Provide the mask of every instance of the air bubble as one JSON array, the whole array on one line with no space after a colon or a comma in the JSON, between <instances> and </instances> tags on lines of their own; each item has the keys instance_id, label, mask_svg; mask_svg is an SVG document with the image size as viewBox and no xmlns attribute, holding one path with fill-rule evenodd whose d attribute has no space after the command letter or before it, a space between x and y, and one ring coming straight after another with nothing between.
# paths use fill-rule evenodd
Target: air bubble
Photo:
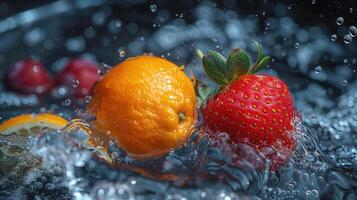
<instances>
[{"instance_id":1,"label":"air bubble","mask_svg":"<svg viewBox=\"0 0 357 200\"><path fill-rule=\"evenodd\" d=\"M352 37L356 37L357 33L357 27L355 26L350 26L349 29L349 33Z\"/></svg>"},{"instance_id":2,"label":"air bubble","mask_svg":"<svg viewBox=\"0 0 357 200\"><path fill-rule=\"evenodd\" d=\"M154 13L157 11L157 5L153 4L151 5L150 6L150 10L153 14Z\"/></svg>"},{"instance_id":3,"label":"air bubble","mask_svg":"<svg viewBox=\"0 0 357 200\"><path fill-rule=\"evenodd\" d=\"M352 36L348 34L344 36L344 42L347 44L351 43L353 38L352 37Z\"/></svg>"},{"instance_id":4,"label":"air bubble","mask_svg":"<svg viewBox=\"0 0 357 200\"><path fill-rule=\"evenodd\" d=\"M331 41L336 41L337 39L337 35L336 34L332 34L331 37Z\"/></svg>"},{"instance_id":5,"label":"air bubble","mask_svg":"<svg viewBox=\"0 0 357 200\"><path fill-rule=\"evenodd\" d=\"M344 22L344 18L342 17L338 17L336 20L337 25L342 25Z\"/></svg>"}]
</instances>

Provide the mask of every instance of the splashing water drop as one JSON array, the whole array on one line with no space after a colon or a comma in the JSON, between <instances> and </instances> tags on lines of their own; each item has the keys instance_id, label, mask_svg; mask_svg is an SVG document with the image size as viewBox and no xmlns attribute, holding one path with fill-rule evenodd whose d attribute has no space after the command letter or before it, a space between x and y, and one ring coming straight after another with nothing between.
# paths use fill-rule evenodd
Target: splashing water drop
<instances>
[{"instance_id":1,"label":"splashing water drop","mask_svg":"<svg viewBox=\"0 0 357 200\"><path fill-rule=\"evenodd\" d=\"M154 13L157 11L157 5L153 4L151 5L150 6L150 10L153 14Z\"/></svg>"},{"instance_id":2,"label":"splashing water drop","mask_svg":"<svg viewBox=\"0 0 357 200\"><path fill-rule=\"evenodd\" d=\"M338 17L336 20L337 25L342 25L344 22L344 18L342 17Z\"/></svg>"},{"instance_id":3,"label":"splashing water drop","mask_svg":"<svg viewBox=\"0 0 357 200\"><path fill-rule=\"evenodd\" d=\"M351 43L353 38L352 37L352 36L348 34L344 36L344 42L347 44Z\"/></svg>"},{"instance_id":4,"label":"splashing water drop","mask_svg":"<svg viewBox=\"0 0 357 200\"><path fill-rule=\"evenodd\" d=\"M331 41L336 41L337 39L337 35L336 34L332 34L331 37Z\"/></svg>"},{"instance_id":5,"label":"splashing water drop","mask_svg":"<svg viewBox=\"0 0 357 200\"><path fill-rule=\"evenodd\" d=\"M357 27L355 26L350 26L349 29L349 33L352 37L356 37L357 33Z\"/></svg>"}]
</instances>

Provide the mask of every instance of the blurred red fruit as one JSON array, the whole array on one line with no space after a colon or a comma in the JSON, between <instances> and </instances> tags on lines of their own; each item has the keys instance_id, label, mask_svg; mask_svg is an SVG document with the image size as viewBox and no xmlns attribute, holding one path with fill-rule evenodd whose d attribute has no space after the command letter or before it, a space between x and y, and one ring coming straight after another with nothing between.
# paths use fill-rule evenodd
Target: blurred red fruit
<instances>
[{"instance_id":1,"label":"blurred red fruit","mask_svg":"<svg viewBox=\"0 0 357 200\"><path fill-rule=\"evenodd\" d=\"M75 59L70 61L58 75L56 80L56 84L66 86L69 90L69 94L77 98L83 98L89 94L91 90L94 85L99 79L98 71L99 67L97 63L88 60L80 59Z\"/></svg>"},{"instance_id":2,"label":"blurred red fruit","mask_svg":"<svg viewBox=\"0 0 357 200\"><path fill-rule=\"evenodd\" d=\"M27 60L19 61L12 67L8 73L5 78L5 84L8 89L14 91L18 93L29 95L30 94L35 94L41 96L45 94L52 88L53 84L53 80L51 76L43 64L39 62L34 60L29 59Z\"/></svg>"}]
</instances>

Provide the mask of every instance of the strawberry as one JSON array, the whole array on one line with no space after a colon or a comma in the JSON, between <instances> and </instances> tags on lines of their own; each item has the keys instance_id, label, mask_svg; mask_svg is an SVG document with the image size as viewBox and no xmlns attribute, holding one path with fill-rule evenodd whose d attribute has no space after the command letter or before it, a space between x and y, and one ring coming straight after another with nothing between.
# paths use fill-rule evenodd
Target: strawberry
<instances>
[{"instance_id":1,"label":"strawberry","mask_svg":"<svg viewBox=\"0 0 357 200\"><path fill-rule=\"evenodd\" d=\"M56 80L56 84L65 86L69 89L69 93L76 98L83 98L87 96L90 92L95 83L99 80L99 75L98 73L99 67L97 63L88 60L80 59L72 59L57 76Z\"/></svg>"},{"instance_id":2,"label":"strawberry","mask_svg":"<svg viewBox=\"0 0 357 200\"><path fill-rule=\"evenodd\" d=\"M293 103L293 99L285 82L278 78L267 75L257 75L252 73L259 71L269 62L270 58L262 56L262 48L257 42L258 52L258 58L254 66L250 66L249 56L242 50L236 49L231 52L227 60L217 52L209 51L202 59L203 65L207 75L215 82L221 86L221 89L206 102L202 109L203 110L204 124L213 138L217 137L220 132L228 133L230 143L249 144L271 161L271 170L275 170L279 167L284 164L295 147L294 132L294 127L293 123L296 116L296 110ZM252 164L257 168L263 167Z\"/></svg>"},{"instance_id":3,"label":"strawberry","mask_svg":"<svg viewBox=\"0 0 357 200\"><path fill-rule=\"evenodd\" d=\"M39 96L42 96L48 92L52 88L53 84L53 80L51 76L42 63L31 59L19 61L12 67L5 77L5 84L8 89L17 92L21 94L35 94Z\"/></svg>"}]
</instances>

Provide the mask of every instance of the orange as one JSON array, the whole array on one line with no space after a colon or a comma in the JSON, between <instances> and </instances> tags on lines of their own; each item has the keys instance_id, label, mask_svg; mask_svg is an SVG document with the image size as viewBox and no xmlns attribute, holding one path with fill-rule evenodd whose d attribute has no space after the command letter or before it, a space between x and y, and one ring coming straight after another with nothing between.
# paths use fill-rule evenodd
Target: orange
<instances>
[{"instance_id":1,"label":"orange","mask_svg":"<svg viewBox=\"0 0 357 200\"><path fill-rule=\"evenodd\" d=\"M59 129L65 126L69 122L63 118L57 115L49 113L43 113L41 114L25 114L16 116L5 121L0 125L0 138L10 141L18 143L24 143L29 135L35 135L41 133L45 129Z\"/></svg>"},{"instance_id":2,"label":"orange","mask_svg":"<svg viewBox=\"0 0 357 200\"><path fill-rule=\"evenodd\" d=\"M89 106L90 111L97 117L93 123L95 131L104 133L112 139L123 149L130 155L135 158L146 158L164 154L186 142L193 128L194 123L196 119L196 104L194 87L192 81L187 77L182 68L169 61L162 58L151 56L136 56L128 59L111 69L94 88L93 100Z\"/></svg>"}]
</instances>

